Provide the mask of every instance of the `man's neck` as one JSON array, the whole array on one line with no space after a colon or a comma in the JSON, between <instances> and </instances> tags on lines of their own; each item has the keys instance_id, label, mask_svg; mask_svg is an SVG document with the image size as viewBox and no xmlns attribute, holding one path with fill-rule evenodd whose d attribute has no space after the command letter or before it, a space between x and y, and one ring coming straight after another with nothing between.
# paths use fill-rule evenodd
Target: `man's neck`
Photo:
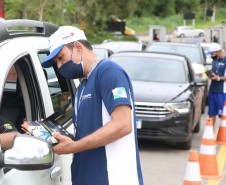
<instances>
[{"instance_id":1,"label":"man's neck","mask_svg":"<svg viewBox=\"0 0 226 185\"><path fill-rule=\"evenodd\" d=\"M88 68L84 67L84 78L83 76L84 79L88 77L88 75L92 73L91 70L93 71L96 67L100 60L100 58L97 58L99 59L95 58L94 60L93 58L93 61L86 65L87 67ZM98 59L97 60L95 64L94 63L96 59Z\"/></svg>"},{"instance_id":2,"label":"man's neck","mask_svg":"<svg viewBox=\"0 0 226 185\"><path fill-rule=\"evenodd\" d=\"M223 59L225 56L225 55L222 51L219 57L219 59Z\"/></svg>"}]
</instances>

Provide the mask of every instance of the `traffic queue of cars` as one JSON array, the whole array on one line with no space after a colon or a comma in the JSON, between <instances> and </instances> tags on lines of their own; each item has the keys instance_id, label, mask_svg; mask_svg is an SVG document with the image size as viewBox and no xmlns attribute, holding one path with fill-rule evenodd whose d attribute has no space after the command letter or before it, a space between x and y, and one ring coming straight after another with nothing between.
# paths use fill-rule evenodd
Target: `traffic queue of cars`
<instances>
[{"instance_id":1,"label":"traffic queue of cars","mask_svg":"<svg viewBox=\"0 0 226 185\"><path fill-rule=\"evenodd\" d=\"M204 98L204 92L202 86L207 84L207 80L199 77L194 73L190 60L186 56L166 53L140 52L122 52L114 54L110 57L110 60L114 61L120 65L126 70L132 81L134 91L135 107L137 123L137 130L138 138L143 138L168 141L176 143L176 147L182 149L189 149L191 146L192 136L192 132L198 132L200 128L200 119L202 107L202 103Z\"/></svg>"},{"instance_id":2,"label":"traffic queue of cars","mask_svg":"<svg viewBox=\"0 0 226 185\"><path fill-rule=\"evenodd\" d=\"M206 54L204 50L201 46L200 44L179 43L168 42L155 42L151 44L146 48L146 51L159 52L164 52L176 54L184 55L188 57L191 62L196 75L204 79L206 79L206 78L203 74L203 72L209 69L210 66L211 68L211 64L206 62ZM205 110L205 106L208 101L208 98L209 86L207 85L203 87L204 89L204 98L202 104L202 112L203 114Z\"/></svg>"},{"instance_id":3,"label":"traffic queue of cars","mask_svg":"<svg viewBox=\"0 0 226 185\"><path fill-rule=\"evenodd\" d=\"M155 140L159 140L176 143L176 148L184 149L188 149L191 147L192 135L193 132L199 132L200 128L200 118L202 113L204 113L206 104L208 99L208 82L203 72L211 67L211 63L206 60L206 54L204 48L199 44L164 42L154 42L147 46L138 47L140 43L138 42L118 41L106 41L98 45L94 45L94 49L99 48L105 49L113 51L109 59L116 62L124 68L131 78L134 90L136 115L137 119L137 128L138 138L143 138Z\"/></svg>"}]
</instances>

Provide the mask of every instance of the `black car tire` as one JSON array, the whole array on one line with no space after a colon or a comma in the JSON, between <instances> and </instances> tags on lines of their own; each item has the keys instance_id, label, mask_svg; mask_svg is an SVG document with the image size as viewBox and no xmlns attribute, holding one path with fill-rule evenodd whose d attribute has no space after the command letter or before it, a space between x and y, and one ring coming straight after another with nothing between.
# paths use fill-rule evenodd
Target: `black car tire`
<instances>
[{"instance_id":1,"label":"black car tire","mask_svg":"<svg viewBox=\"0 0 226 185\"><path fill-rule=\"evenodd\" d=\"M185 34L180 34L180 37L183 38L185 37Z\"/></svg>"},{"instance_id":2,"label":"black car tire","mask_svg":"<svg viewBox=\"0 0 226 185\"><path fill-rule=\"evenodd\" d=\"M189 140L184 142L180 142L176 143L176 148L184 150L187 150L191 148L192 141L192 137L190 137Z\"/></svg>"},{"instance_id":3,"label":"black car tire","mask_svg":"<svg viewBox=\"0 0 226 185\"><path fill-rule=\"evenodd\" d=\"M206 99L204 97L202 101L201 113L204 114L205 113Z\"/></svg>"},{"instance_id":4,"label":"black car tire","mask_svg":"<svg viewBox=\"0 0 226 185\"><path fill-rule=\"evenodd\" d=\"M209 105L209 97L207 95L205 102L206 100L206 105Z\"/></svg>"},{"instance_id":5,"label":"black car tire","mask_svg":"<svg viewBox=\"0 0 226 185\"><path fill-rule=\"evenodd\" d=\"M200 125L201 127L200 122L200 120L199 120L193 131L194 133L198 133L200 130Z\"/></svg>"},{"instance_id":6,"label":"black car tire","mask_svg":"<svg viewBox=\"0 0 226 185\"><path fill-rule=\"evenodd\" d=\"M201 32L199 35L201 37L205 36L203 35L205 34Z\"/></svg>"}]
</instances>

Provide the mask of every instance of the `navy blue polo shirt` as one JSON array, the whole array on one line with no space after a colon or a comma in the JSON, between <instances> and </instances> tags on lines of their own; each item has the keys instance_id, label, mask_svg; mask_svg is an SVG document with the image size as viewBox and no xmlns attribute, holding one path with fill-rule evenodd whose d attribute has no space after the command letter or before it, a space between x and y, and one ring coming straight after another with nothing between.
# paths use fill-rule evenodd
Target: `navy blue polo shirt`
<instances>
[{"instance_id":1,"label":"navy blue polo shirt","mask_svg":"<svg viewBox=\"0 0 226 185\"><path fill-rule=\"evenodd\" d=\"M222 58L224 59L213 60L212 63L212 69L217 75L221 77L222 76L226 76L226 57ZM214 93L226 93L226 81L220 81L212 80L211 83L210 87L210 91Z\"/></svg>"},{"instance_id":2,"label":"navy blue polo shirt","mask_svg":"<svg viewBox=\"0 0 226 185\"><path fill-rule=\"evenodd\" d=\"M143 185L143 182L140 163L137 139L136 122L134 104L134 98L132 84L126 72L116 63L108 60L101 60L99 63L90 75L85 87L78 112L76 135L75 140L79 140L84 137L92 133L109 122L112 119L110 115L116 106L121 105L129 105L131 108L131 115L133 127L133 131L128 135L105 146L89 150L74 154L73 162L71 166L72 176L72 181L73 185ZM84 82L82 82L78 89L78 97L80 97ZM75 123L75 111L73 111L73 120Z\"/></svg>"}]
</instances>

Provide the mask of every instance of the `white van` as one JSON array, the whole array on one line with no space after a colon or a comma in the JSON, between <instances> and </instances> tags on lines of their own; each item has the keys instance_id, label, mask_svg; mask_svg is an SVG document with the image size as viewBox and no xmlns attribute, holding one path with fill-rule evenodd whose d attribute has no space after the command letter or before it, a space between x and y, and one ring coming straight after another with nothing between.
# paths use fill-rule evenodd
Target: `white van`
<instances>
[{"instance_id":1,"label":"white van","mask_svg":"<svg viewBox=\"0 0 226 185\"><path fill-rule=\"evenodd\" d=\"M58 29L58 27L49 23L29 20L10 20L6 21L2 20L0 23L0 60L1 64L0 71L0 115L5 117L15 124L16 128L22 133L14 138L14 143L12 148L4 152L0 150L0 185L67 185L71 184L70 163L71 165L72 155L55 155L52 150L52 145L43 140L25 134L21 129L21 124L26 120L39 120L47 117L56 112L60 112L58 122L72 134L74 134L74 129L72 121L72 108L74 101L74 93L76 89L76 85L77 81L67 80L58 73L56 66L46 69L42 68L41 63L49 53L48 46L48 37ZM28 31L10 30L10 27L33 27L34 31Z\"/></svg>"}]
</instances>

